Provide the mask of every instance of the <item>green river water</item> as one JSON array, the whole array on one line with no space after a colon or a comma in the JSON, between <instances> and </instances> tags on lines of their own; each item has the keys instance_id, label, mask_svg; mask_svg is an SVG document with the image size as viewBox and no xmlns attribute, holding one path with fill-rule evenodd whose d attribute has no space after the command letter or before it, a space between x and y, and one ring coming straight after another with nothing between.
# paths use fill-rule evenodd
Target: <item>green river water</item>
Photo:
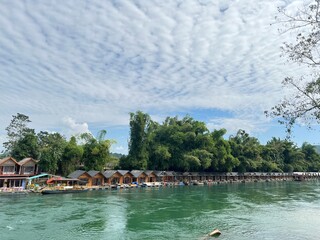
<instances>
[{"instance_id":1,"label":"green river water","mask_svg":"<svg viewBox=\"0 0 320 240\"><path fill-rule=\"evenodd\" d=\"M207 186L193 186L127 189L117 190L93 191L85 193L58 195L46 195L30 194L26 196L0 196L0 240L36 240L40 239L53 240L68 239L66 240L134 239L206 239L206 235L217 227L223 234L217 239L238 239L242 240L265 239L320 239L320 181L310 182L279 182L226 184Z\"/></svg>"}]
</instances>

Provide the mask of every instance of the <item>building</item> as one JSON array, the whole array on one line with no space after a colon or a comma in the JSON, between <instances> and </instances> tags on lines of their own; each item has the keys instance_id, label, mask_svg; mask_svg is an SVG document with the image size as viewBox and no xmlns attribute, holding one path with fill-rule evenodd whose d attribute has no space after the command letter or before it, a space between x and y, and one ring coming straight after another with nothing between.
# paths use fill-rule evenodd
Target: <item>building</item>
<instances>
[{"instance_id":1,"label":"building","mask_svg":"<svg viewBox=\"0 0 320 240\"><path fill-rule=\"evenodd\" d=\"M93 186L92 185L92 181L93 183L91 175L87 174L89 173L83 170L77 170L67 176L68 178L73 179L78 179L82 182L78 182L82 184L80 185L85 185L89 187Z\"/></svg>"},{"instance_id":2,"label":"building","mask_svg":"<svg viewBox=\"0 0 320 240\"><path fill-rule=\"evenodd\" d=\"M32 158L25 158L19 162L15 159L11 157L7 157L0 160L0 188L5 187L11 188L14 187L20 187L25 188L26 184L28 178L33 176L37 174L38 172L38 164L39 160L36 160Z\"/></svg>"}]
</instances>

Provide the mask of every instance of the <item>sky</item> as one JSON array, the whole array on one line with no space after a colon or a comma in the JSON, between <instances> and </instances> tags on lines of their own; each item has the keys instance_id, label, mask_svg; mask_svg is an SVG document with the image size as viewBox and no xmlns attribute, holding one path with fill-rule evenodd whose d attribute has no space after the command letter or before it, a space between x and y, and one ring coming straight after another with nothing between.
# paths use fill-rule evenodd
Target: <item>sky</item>
<instances>
[{"instance_id":1,"label":"sky","mask_svg":"<svg viewBox=\"0 0 320 240\"><path fill-rule=\"evenodd\" d=\"M286 58L280 56L280 48L284 41L290 41L294 35L279 33L275 18L278 13L277 8L285 7L292 12L307 1L247 0L166 0L114 0L61 0L23 0L19 1L1 0L0 7L0 144L6 140L5 128L9 125L13 115L20 113L27 115L31 121L30 127L37 131L59 132L68 138L72 135L87 132L96 135L99 130L107 130L107 139L114 139L117 143L112 146L111 152L127 153L129 134L129 113L140 110L150 115L152 119L160 123L168 116L172 117L189 115L195 119L206 123L210 131L222 128L227 129L227 134L234 135L241 128L264 144L273 137L284 138L286 129L275 120L266 118L264 111L269 109L280 101L287 91L280 83L288 75L304 74L305 69L287 62ZM299 145L306 141L312 144L319 144L318 130L309 131L303 126L297 126L291 139Z\"/></svg>"}]
</instances>

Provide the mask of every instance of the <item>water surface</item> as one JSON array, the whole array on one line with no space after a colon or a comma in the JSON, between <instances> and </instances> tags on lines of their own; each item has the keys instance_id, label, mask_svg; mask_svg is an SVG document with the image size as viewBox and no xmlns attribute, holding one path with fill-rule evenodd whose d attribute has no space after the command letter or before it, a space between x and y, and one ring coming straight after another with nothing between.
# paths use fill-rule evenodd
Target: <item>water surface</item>
<instances>
[{"instance_id":1,"label":"water surface","mask_svg":"<svg viewBox=\"0 0 320 240\"><path fill-rule=\"evenodd\" d=\"M203 186L195 186L127 189L119 190L95 191L85 193L60 195L42 195L32 194L14 197L0 196L0 240L15 240L19 239L30 240L44 239L51 240L66 239L70 240L111 239L202 239L216 227L223 233L218 239L296 239L319 239L320 233L320 182L269 182L267 183L244 183Z\"/></svg>"}]
</instances>

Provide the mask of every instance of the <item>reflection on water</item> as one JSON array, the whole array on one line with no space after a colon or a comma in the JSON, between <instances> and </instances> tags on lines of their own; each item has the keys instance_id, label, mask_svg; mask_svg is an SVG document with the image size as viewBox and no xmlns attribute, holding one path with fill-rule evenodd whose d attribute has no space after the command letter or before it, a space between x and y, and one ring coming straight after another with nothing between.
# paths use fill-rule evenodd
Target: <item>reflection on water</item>
<instances>
[{"instance_id":1,"label":"reflection on water","mask_svg":"<svg viewBox=\"0 0 320 240\"><path fill-rule=\"evenodd\" d=\"M193 186L166 188L146 188L117 190L111 191L96 191L85 193L65 195L31 195L24 197L10 197L0 196L0 223L1 239L78 239L170 239L204 239L207 233L218 227L223 233L218 239L295 239L299 236L303 236L303 239L318 239L320 232L318 227L320 223L320 187L319 182L271 182L269 183L246 183L206 186Z\"/></svg>"}]
</instances>

